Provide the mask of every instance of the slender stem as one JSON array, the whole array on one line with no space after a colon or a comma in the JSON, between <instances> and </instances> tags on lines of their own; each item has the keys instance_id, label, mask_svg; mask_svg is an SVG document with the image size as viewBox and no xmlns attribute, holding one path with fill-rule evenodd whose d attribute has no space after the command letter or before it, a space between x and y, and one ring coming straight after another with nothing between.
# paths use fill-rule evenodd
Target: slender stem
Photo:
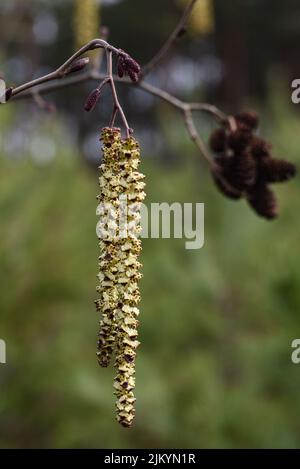
<instances>
[{"instance_id":1,"label":"slender stem","mask_svg":"<svg viewBox=\"0 0 300 469\"><path fill-rule=\"evenodd\" d=\"M64 79L60 81L50 82L41 86L37 85L33 85L32 87L37 86L37 91L41 94L46 94L46 93L62 89L64 88L91 80L95 80L99 81L99 79L104 79L105 75L101 74L101 75L95 74L90 70L89 71L85 71L72 76L68 76L64 78ZM8 104L12 101L27 99L32 97L32 91L26 87L24 91L12 94L11 98L7 104ZM15 90L20 87L13 89Z\"/></svg>"},{"instance_id":2,"label":"slender stem","mask_svg":"<svg viewBox=\"0 0 300 469\"><path fill-rule=\"evenodd\" d=\"M225 122L229 117L215 106L205 103L200 102L198 103L186 103L168 92L146 82L143 81L134 86L136 86L147 93L152 95L168 103L172 106L182 111L189 109L196 112L204 111L210 114L219 121ZM92 70L70 77L66 77L62 82L50 83L44 86L38 88L39 93L42 94L58 90L70 86L82 83L91 80L104 80L108 76L93 70ZM134 84L128 79L121 79L117 76L113 74L113 79L116 84L116 82L131 86ZM21 94L13 99L23 99L32 97L32 93L26 91Z\"/></svg>"},{"instance_id":3,"label":"slender stem","mask_svg":"<svg viewBox=\"0 0 300 469\"><path fill-rule=\"evenodd\" d=\"M109 50L107 50L107 75L110 85L111 88L114 105L114 110L113 121L118 111L125 128L126 133L126 137L129 138L130 136L130 128L127 120L123 110L119 102L115 86L112 68L112 52Z\"/></svg>"},{"instance_id":4,"label":"slender stem","mask_svg":"<svg viewBox=\"0 0 300 469\"><path fill-rule=\"evenodd\" d=\"M18 99L33 97L38 104L42 106L41 94L62 88L91 80L103 80L98 87L100 90L106 83L110 84L114 103L110 126L114 125L115 119L119 111L128 138L131 132L124 112L119 102L115 86L115 82L120 82L127 85L132 84L130 80L126 79L122 80L120 78L113 75L112 66L112 53L119 54L119 50L102 39L97 38L91 41L77 51L58 68L54 71L44 76L14 88L12 92L11 98ZM196 128L193 117L193 112L206 112L210 114L218 121L224 124L226 123L232 130L235 126L234 119L230 118L220 110L214 106L206 103L188 103L181 100L166 91L140 80L137 86L144 91L168 103L181 112L190 137L208 163L212 171L218 171L218 168ZM66 77L67 68L78 58L86 52L98 48L102 48L106 51L107 61L107 74L103 75L94 68L71 77ZM142 73L142 78L155 68L169 51L182 31L185 27L194 6L197 0L190 0L183 13L177 25L164 44L154 57L144 67ZM37 87L34 92L30 89Z\"/></svg>"},{"instance_id":5,"label":"slender stem","mask_svg":"<svg viewBox=\"0 0 300 469\"><path fill-rule=\"evenodd\" d=\"M192 114L192 111L197 112L203 111L209 113L218 121L224 122L228 121L228 116L216 107L206 103L187 103L170 94L168 92L143 81L135 85L140 89L166 102L178 110L182 112L187 129L190 137L206 160L208 161L211 169L214 165L213 159L210 156L208 151L195 126ZM45 93L81 83L91 80L103 80L101 84L106 83L105 80L109 81L110 85L112 80L113 84L112 91L114 88L113 96L117 94L113 83L118 82L127 85L132 85L131 81L127 79L121 79L114 75L108 76L94 70L89 71L80 73L76 76L66 77L62 82L50 83L44 86L38 88L39 95ZM110 125L114 124L116 114L122 109L117 98L114 104L113 112ZM32 92L27 90L14 99L32 98ZM125 116L123 112L125 120L123 120L128 137L130 130ZM108 65L109 73L112 73L112 66L110 58L108 56Z\"/></svg>"},{"instance_id":6,"label":"slender stem","mask_svg":"<svg viewBox=\"0 0 300 469\"><path fill-rule=\"evenodd\" d=\"M189 103L189 108L193 111L203 111L208 113L212 115L218 120L222 123L224 123L228 121L228 117L225 113L220 110L215 106L207 103L202 103L198 102L200 103Z\"/></svg>"},{"instance_id":7,"label":"slender stem","mask_svg":"<svg viewBox=\"0 0 300 469\"><path fill-rule=\"evenodd\" d=\"M97 89L100 91L110 80L110 78L108 77L104 77L104 78L100 84L98 85Z\"/></svg>"},{"instance_id":8,"label":"slender stem","mask_svg":"<svg viewBox=\"0 0 300 469\"><path fill-rule=\"evenodd\" d=\"M59 77L56 70L44 76L26 83L17 87L13 89L12 93L12 97L24 91L49 81L54 80L59 78Z\"/></svg>"},{"instance_id":9,"label":"slender stem","mask_svg":"<svg viewBox=\"0 0 300 469\"><path fill-rule=\"evenodd\" d=\"M123 110L118 99L115 82L119 82L128 85L133 85L129 79L121 79L113 74L112 63L112 53L119 54L119 49L112 46L102 39L94 39L74 53L70 58L54 71L44 76L14 88L12 94L12 99L21 99L35 96L35 101L41 105L40 95L52 91L62 88L91 80L103 80L98 87L100 90L105 84L109 83L111 88L113 100L113 110L110 125L114 125L115 120L117 113L119 113L126 131L127 138L131 135L131 130ZM234 120L229 117L215 106L205 103L188 103L181 100L168 92L141 80L136 86L148 93L168 103L182 113L186 127L191 139L209 164L211 170L217 171L216 165L207 148L196 128L193 117L193 112L206 112L213 116L219 122L228 124L230 128L234 128L235 124ZM107 61L107 74L104 75L93 68L87 71L84 71L74 76L65 76L67 68L79 57L87 51L102 47L106 51ZM191 1L187 7L179 23L165 45L151 62L146 66L146 72L153 68L173 44L174 40L180 30L185 24L190 13L196 1ZM33 95L32 88L36 88Z\"/></svg>"},{"instance_id":10,"label":"slender stem","mask_svg":"<svg viewBox=\"0 0 300 469\"><path fill-rule=\"evenodd\" d=\"M112 46L105 41L101 39L94 39L85 45L76 52L69 58L58 68L54 71L42 77L35 79L17 87L13 89L12 93L12 97L24 91L42 84L51 81L63 78L68 67L78 58L88 51L98 48L103 48L111 52L118 53L118 49Z\"/></svg>"},{"instance_id":11,"label":"slender stem","mask_svg":"<svg viewBox=\"0 0 300 469\"><path fill-rule=\"evenodd\" d=\"M174 107L180 110L184 111L186 105L183 101L172 95L166 91L159 88L143 81L138 83L138 87L147 92L153 95L170 104Z\"/></svg>"},{"instance_id":12,"label":"slender stem","mask_svg":"<svg viewBox=\"0 0 300 469\"><path fill-rule=\"evenodd\" d=\"M208 163L212 171L216 169L216 165L207 148L205 144L199 134L196 128L192 114L192 113L191 109L186 108L183 113L184 117L184 120L186 127L191 139L195 144L199 150L202 155Z\"/></svg>"},{"instance_id":13,"label":"slender stem","mask_svg":"<svg viewBox=\"0 0 300 469\"><path fill-rule=\"evenodd\" d=\"M143 78L152 71L165 56L169 51L173 45L186 24L195 4L197 0L190 0L183 13L177 25L169 37L158 52L156 54L143 68L142 73Z\"/></svg>"},{"instance_id":14,"label":"slender stem","mask_svg":"<svg viewBox=\"0 0 300 469\"><path fill-rule=\"evenodd\" d=\"M117 107L114 106L112 113L111 119L109 125L109 127L114 127L116 116L118 111Z\"/></svg>"}]
</instances>

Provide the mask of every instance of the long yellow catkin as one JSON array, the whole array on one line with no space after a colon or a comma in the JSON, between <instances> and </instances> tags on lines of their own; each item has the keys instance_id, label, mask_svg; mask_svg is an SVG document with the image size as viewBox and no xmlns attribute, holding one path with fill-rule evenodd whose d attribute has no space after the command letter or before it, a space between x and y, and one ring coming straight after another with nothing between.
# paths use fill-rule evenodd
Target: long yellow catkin
<instances>
[{"instance_id":1,"label":"long yellow catkin","mask_svg":"<svg viewBox=\"0 0 300 469\"><path fill-rule=\"evenodd\" d=\"M140 221L141 217L140 212L141 204L145 197L144 188L144 175L139 172L140 156L139 146L136 140L132 137L122 141L120 130L115 128L104 128L101 137L103 144L103 161L100 167L101 173L100 180L100 193L99 197L101 221L100 246L101 251L100 260L99 285L97 289L101 296L96 302L97 309L102 312L99 335L97 356L100 366L108 366L114 351L116 374L114 386L117 399L116 405L117 413L117 420L125 427L131 426L135 412L134 404L135 400L133 392L135 385L135 364L136 350L139 344L137 338L138 318L139 312L138 305L140 298L138 282L142 276L140 272L141 264L138 260L141 249L141 242L138 238L141 230ZM124 202L126 206L126 218L121 222L124 212Z\"/></svg>"}]
</instances>

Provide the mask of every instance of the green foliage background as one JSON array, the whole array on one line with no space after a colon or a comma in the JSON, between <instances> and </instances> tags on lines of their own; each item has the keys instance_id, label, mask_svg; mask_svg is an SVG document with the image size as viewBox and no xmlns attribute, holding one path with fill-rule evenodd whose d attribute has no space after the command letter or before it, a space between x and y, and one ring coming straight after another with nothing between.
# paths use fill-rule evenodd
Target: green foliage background
<instances>
[{"instance_id":1,"label":"green foliage background","mask_svg":"<svg viewBox=\"0 0 300 469\"><path fill-rule=\"evenodd\" d=\"M129 430L120 428L114 420L113 369L101 370L96 363L95 350L98 317L94 308L98 247L95 233L97 180L95 171L82 164L75 149L56 136L61 124L56 118L46 120L44 132L60 142L55 160L47 166L38 166L28 157L14 161L0 154L0 334L7 342L7 365L0 365L0 447L143 448L242 448L294 448L300 446L300 368L290 362L291 341L300 336L299 198L300 192L299 179L276 189L280 198L281 218L270 223L256 217L245 204L226 201L217 193L206 169L185 134L180 121L164 115L170 125L164 130L165 146L180 145L181 160L172 165L160 164L151 159L151 148L144 148L142 169L147 175L147 201L205 202L205 246L200 251L186 251L183 240L144 240L140 338L142 342L137 359L137 414L135 426ZM274 143L276 155L284 154L299 164L300 143L299 122L287 105L290 97L278 94L264 114L263 129ZM1 113L2 129L13 124L15 107Z\"/></svg>"}]
</instances>

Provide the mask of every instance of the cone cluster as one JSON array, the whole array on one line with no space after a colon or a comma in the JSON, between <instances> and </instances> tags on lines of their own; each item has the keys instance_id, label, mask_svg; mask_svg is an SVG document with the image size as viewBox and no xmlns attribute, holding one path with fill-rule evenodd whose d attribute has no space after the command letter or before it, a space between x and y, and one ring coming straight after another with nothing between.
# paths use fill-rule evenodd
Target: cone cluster
<instances>
[{"instance_id":1,"label":"cone cluster","mask_svg":"<svg viewBox=\"0 0 300 469\"><path fill-rule=\"evenodd\" d=\"M140 65L128 54L121 49L119 49L119 53L117 65L117 72L119 77L121 78L125 75L128 75L132 82L136 83L138 82L141 70Z\"/></svg>"},{"instance_id":2,"label":"cone cluster","mask_svg":"<svg viewBox=\"0 0 300 469\"><path fill-rule=\"evenodd\" d=\"M135 366L136 350L139 344L137 336L140 294L138 283L142 276L140 272L141 264L138 260L141 249L141 242L138 238L141 231L141 204L145 197L144 188L144 175L138 171L140 160L139 146L136 140L131 137L125 140L121 139L120 129L114 128L103 128L101 138L103 145L103 160L100 166L101 174L99 180L100 184L99 207L100 221L98 232L101 253L99 259L99 285L97 289L100 296L96 303L97 310L102 313L99 330L97 355L99 364L104 367L108 366L114 353L116 373L114 385L116 400L117 419L123 426L130 427L133 421L135 412L135 399L134 395L135 379Z\"/></svg>"},{"instance_id":3,"label":"cone cluster","mask_svg":"<svg viewBox=\"0 0 300 469\"><path fill-rule=\"evenodd\" d=\"M267 219L272 219L278 217L278 207L276 197L269 184L288 181L296 174L296 167L291 163L282 159L276 159L272 156L270 144L256 135L259 120L257 114L253 112L244 112L234 116L236 126L234 130L223 127L216 129L210 137L210 148L215 152L217 166L213 173L214 180L220 192L232 199L246 198L252 209L259 215Z\"/></svg>"}]
</instances>

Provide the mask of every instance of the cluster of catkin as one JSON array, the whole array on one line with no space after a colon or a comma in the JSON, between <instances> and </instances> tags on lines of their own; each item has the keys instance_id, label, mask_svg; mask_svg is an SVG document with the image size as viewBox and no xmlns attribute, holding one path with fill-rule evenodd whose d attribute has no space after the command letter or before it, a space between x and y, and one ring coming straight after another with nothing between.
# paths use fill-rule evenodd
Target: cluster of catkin
<instances>
[{"instance_id":1,"label":"cluster of catkin","mask_svg":"<svg viewBox=\"0 0 300 469\"><path fill-rule=\"evenodd\" d=\"M142 276L140 272L141 264L138 259L141 249L141 242L138 238L141 231L141 204L145 197L144 188L144 175L139 172L140 156L139 146L136 140L132 137L122 140L120 130L116 128L103 128L101 138L103 145L103 159L100 168L101 174L99 179L100 185L99 205L100 223L97 230L101 252L99 259L99 283L97 290L101 297L95 302L97 310L102 313L99 330L97 355L99 364L107 368L114 354L116 373L114 387L117 398L116 405L117 419L124 427L130 427L133 421L135 412L135 399L134 395L135 379L135 366L136 350L139 344L137 334L140 296L138 283Z\"/></svg>"}]
</instances>

